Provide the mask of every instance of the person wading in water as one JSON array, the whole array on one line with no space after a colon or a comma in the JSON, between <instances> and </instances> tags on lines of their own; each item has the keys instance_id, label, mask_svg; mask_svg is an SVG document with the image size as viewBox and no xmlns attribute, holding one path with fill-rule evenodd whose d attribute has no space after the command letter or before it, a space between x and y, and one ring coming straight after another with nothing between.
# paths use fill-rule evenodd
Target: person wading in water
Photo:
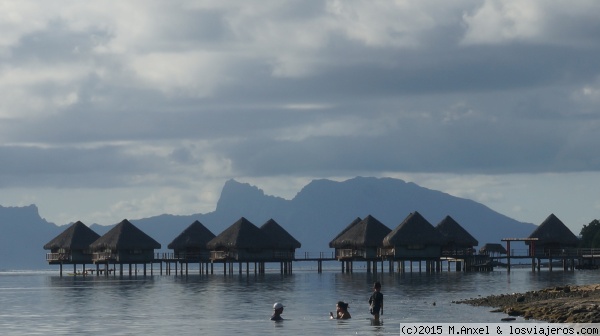
<instances>
[{"instance_id":1,"label":"person wading in water","mask_svg":"<svg viewBox=\"0 0 600 336\"><path fill-rule=\"evenodd\" d=\"M374 291L370 297L368 301L370 305L370 312L374 317L374 321L379 321L380 312L383 316L383 295L381 292L381 282L375 282L373 288Z\"/></svg>"}]
</instances>

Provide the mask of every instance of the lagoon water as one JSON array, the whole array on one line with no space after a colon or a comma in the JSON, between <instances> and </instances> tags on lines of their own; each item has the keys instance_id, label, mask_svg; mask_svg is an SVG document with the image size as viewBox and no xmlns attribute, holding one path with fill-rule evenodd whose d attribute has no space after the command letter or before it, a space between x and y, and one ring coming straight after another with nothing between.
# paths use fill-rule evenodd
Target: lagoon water
<instances>
[{"instance_id":1,"label":"lagoon water","mask_svg":"<svg viewBox=\"0 0 600 336\"><path fill-rule=\"evenodd\" d=\"M295 269L292 275L282 275L276 270L267 270L267 274L257 275L250 273L227 275L217 272L211 275L190 274L186 276L165 275L141 276L59 276L58 271L26 271L0 272L0 335L61 335L77 333L103 335L280 335L398 335L400 322L499 322L505 314L489 313L490 309L452 303L452 301L493 294L520 292L567 284L578 285L597 282L597 271L543 271L534 273L527 269L513 269L510 273L503 269L490 272L463 273L459 272L425 273L380 273L376 276L359 271L343 275L337 267L319 274L313 269ZM370 319L367 300L374 280L382 281L385 301L381 325L374 325ZM349 302L352 319L344 321L329 320L328 316L338 300ZM282 302L286 307L283 314L284 322L274 322L269 320L274 302Z\"/></svg>"}]
</instances>

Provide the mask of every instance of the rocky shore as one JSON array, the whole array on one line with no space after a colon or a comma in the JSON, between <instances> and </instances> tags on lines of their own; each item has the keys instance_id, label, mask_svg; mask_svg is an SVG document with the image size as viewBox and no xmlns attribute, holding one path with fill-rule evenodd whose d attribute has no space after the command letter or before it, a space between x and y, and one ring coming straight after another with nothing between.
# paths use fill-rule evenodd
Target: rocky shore
<instances>
[{"instance_id":1,"label":"rocky shore","mask_svg":"<svg viewBox=\"0 0 600 336\"><path fill-rule=\"evenodd\" d=\"M556 323L596 323L600 322L600 283L595 285L573 286L568 285L523 293L519 293L496 295L486 297L463 300L453 302L460 304L468 304L476 306L484 306L497 308L491 312L503 312L511 316L520 316L526 319L532 319Z\"/></svg>"}]
</instances>

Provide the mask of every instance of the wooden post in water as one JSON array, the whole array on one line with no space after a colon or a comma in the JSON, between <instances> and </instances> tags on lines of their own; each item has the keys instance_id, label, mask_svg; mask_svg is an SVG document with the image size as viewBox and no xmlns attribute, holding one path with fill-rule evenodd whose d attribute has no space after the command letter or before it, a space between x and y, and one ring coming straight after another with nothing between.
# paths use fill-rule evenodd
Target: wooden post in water
<instances>
[{"instance_id":1,"label":"wooden post in water","mask_svg":"<svg viewBox=\"0 0 600 336\"><path fill-rule=\"evenodd\" d=\"M511 264L510 255L511 257L510 246L510 240L506 240L507 246L506 251L507 249L507 271L510 272Z\"/></svg>"}]
</instances>

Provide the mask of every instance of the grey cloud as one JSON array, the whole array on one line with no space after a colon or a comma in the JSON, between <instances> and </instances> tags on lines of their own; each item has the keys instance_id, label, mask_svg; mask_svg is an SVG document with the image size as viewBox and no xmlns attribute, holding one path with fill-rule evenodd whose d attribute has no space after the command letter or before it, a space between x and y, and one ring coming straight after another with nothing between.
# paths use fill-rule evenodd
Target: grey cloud
<instances>
[{"instance_id":1,"label":"grey cloud","mask_svg":"<svg viewBox=\"0 0 600 336\"><path fill-rule=\"evenodd\" d=\"M467 29L461 21L463 9L456 7L444 23L419 33L420 43L412 48L389 45L370 46L337 30L326 33L325 43L305 54L281 49L287 46L264 44L268 50L253 50L252 41L240 41L227 9L169 9L169 15L158 17L152 26L154 37L138 41L132 48L137 53L208 51L219 51L227 55L227 66L219 78L225 78L212 95L200 98L176 92L167 95L155 87L142 85L127 66L128 53L93 52L94 46L107 44L118 35L106 29L71 30L65 22L53 21L46 30L25 35L9 54L1 56L6 64L27 68L30 63L79 63L89 65L89 71L71 85L78 95L78 101L67 107L50 108L43 116L7 119L0 124L0 139L5 143L50 144L40 148L6 145L0 148L0 154L10 163L0 168L4 185L21 183L98 185L126 183L135 174L169 174L175 164L193 168L200 163L195 155L218 153L231 161L236 174L248 176L267 176L271 174L350 175L359 172L406 171L415 172L501 173L600 170L592 144L598 144L596 102L580 106L572 102L572 94L587 84L598 85L600 45L594 35L599 26L592 18L555 18L557 39L503 41L496 44L460 44ZM359 120L382 116L391 120L385 131L364 128L354 134L308 134L304 139L282 140L289 128L312 128L354 116ZM321 3L299 1L273 11L277 16L271 23L309 20L323 15ZM289 52L312 68L303 76L275 76L273 65L282 52ZM37 83L29 92L35 96L51 96L66 90L60 83ZM130 155L135 146L145 145L167 148L166 158L156 154ZM293 110L282 107L295 104L317 104L328 108L308 110ZM185 146L198 140L206 145L201 149ZM100 145L127 143L127 147ZM464 111L453 107L464 103ZM571 37L574 43L563 43ZM95 73L100 69L109 74Z\"/></svg>"},{"instance_id":2,"label":"grey cloud","mask_svg":"<svg viewBox=\"0 0 600 336\"><path fill-rule=\"evenodd\" d=\"M16 45L11 49L10 56L10 60L11 64L20 64L25 65L31 62L49 64L57 63L86 62L92 57L92 49L100 44L107 43L111 37L108 32L97 29L91 29L87 31L73 31L62 21L57 19L49 23L47 29L40 31L34 31L22 37Z\"/></svg>"},{"instance_id":3,"label":"grey cloud","mask_svg":"<svg viewBox=\"0 0 600 336\"><path fill-rule=\"evenodd\" d=\"M500 174L522 172L563 172L600 169L600 165L590 148L569 148L570 135L556 132L554 123L523 122L516 126L504 120L499 123L476 122L451 125L434 125L417 122L404 122L393 132L372 136L366 128L363 133L345 137L315 137L300 141L279 141L267 138L251 139L236 147L225 149L234 160L234 166L240 175L259 176L311 173L317 175L343 171L349 175L367 171L445 172ZM591 132L582 136L589 144L598 143L598 134Z\"/></svg>"},{"instance_id":4,"label":"grey cloud","mask_svg":"<svg viewBox=\"0 0 600 336\"><path fill-rule=\"evenodd\" d=\"M90 149L58 147L60 148L52 148L0 146L0 155L3 159L0 168L0 183L2 187L27 185L33 186L70 187L97 187L101 188L123 186L127 185L131 182L130 178L137 175L142 175L165 169L164 159L157 156L149 155L135 155L127 154L125 148L114 146L106 146Z\"/></svg>"}]
</instances>

